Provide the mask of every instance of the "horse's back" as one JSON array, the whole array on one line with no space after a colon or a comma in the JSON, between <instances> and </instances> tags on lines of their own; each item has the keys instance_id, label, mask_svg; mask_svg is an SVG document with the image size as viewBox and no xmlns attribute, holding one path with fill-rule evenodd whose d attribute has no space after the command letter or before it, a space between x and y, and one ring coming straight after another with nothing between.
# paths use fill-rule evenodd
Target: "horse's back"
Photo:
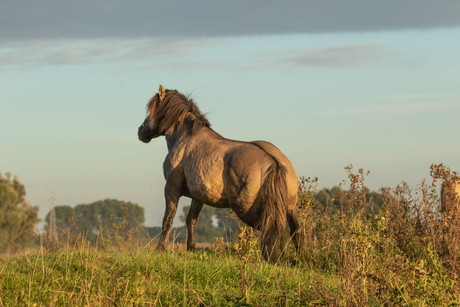
<instances>
[{"instance_id":1,"label":"horse's back","mask_svg":"<svg viewBox=\"0 0 460 307\"><path fill-rule=\"evenodd\" d=\"M265 141L251 141L253 142L249 142L249 144L253 144L255 145L271 156L275 159L285 167L286 167L288 172L291 173L290 175L294 177L297 182L297 177L295 171L295 170L291 162L276 146L269 142Z\"/></svg>"}]
</instances>

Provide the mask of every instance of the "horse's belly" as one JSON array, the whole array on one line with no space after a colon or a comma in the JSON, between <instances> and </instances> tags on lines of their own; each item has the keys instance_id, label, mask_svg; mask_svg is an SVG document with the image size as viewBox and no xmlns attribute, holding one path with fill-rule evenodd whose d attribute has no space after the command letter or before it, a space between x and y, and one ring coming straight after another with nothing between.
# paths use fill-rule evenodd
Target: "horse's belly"
<instances>
[{"instance_id":1,"label":"horse's belly","mask_svg":"<svg viewBox=\"0 0 460 307\"><path fill-rule=\"evenodd\" d=\"M228 203L227 198L224 192L224 183L222 177L222 173L218 171L219 170L215 168L199 172L195 172L192 174L186 177L187 188L189 196L211 206L224 208L228 207Z\"/></svg>"},{"instance_id":2,"label":"horse's belly","mask_svg":"<svg viewBox=\"0 0 460 307\"><path fill-rule=\"evenodd\" d=\"M189 197L196 199L208 205L225 208L228 207L228 202L223 192L223 185L211 185L206 182L198 181L193 181L187 184L187 186Z\"/></svg>"}]
</instances>

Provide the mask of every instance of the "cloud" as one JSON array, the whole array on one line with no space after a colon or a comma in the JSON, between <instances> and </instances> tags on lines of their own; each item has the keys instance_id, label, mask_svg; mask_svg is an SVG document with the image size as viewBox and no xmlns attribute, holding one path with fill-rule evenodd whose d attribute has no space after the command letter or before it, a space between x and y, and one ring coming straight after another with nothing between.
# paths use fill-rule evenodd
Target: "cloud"
<instances>
[{"instance_id":1,"label":"cloud","mask_svg":"<svg viewBox=\"0 0 460 307\"><path fill-rule=\"evenodd\" d=\"M457 99L453 93L426 93L415 93L413 94L401 95L396 100L403 99L407 102L402 102L398 104L391 104L370 106L366 107L344 108L340 108L336 107L324 109L319 111L319 115L330 117L351 118L376 118L384 116L401 116L427 114L433 114L439 112L458 112L459 109ZM441 98L449 102L432 102L437 98ZM406 101L416 100L419 102L408 102Z\"/></svg>"},{"instance_id":2,"label":"cloud","mask_svg":"<svg viewBox=\"0 0 460 307\"><path fill-rule=\"evenodd\" d=\"M84 40L86 39L33 40L7 41L0 44L0 71L47 65L68 65L95 64L108 63L118 61L142 61L154 59L171 58L179 59L184 56L195 54L194 48L196 48L219 43L215 40L209 39L205 40L201 39L173 41L149 38L142 38L138 39L96 39Z\"/></svg>"},{"instance_id":3,"label":"cloud","mask_svg":"<svg viewBox=\"0 0 460 307\"><path fill-rule=\"evenodd\" d=\"M324 0L320 1L308 0L278 1L272 0L236 1L174 0L167 1L125 0L102 0L98 1L82 0L77 1L55 0L32 1L28 0L0 0L0 39L113 38L122 38L168 37L185 38L278 34L374 31L416 29L426 29L442 27L460 27L460 2L445 0L436 1L428 0L347 0Z\"/></svg>"},{"instance_id":4,"label":"cloud","mask_svg":"<svg viewBox=\"0 0 460 307\"><path fill-rule=\"evenodd\" d=\"M429 100L433 100L437 101L442 100L457 100L460 98L455 96L458 94L451 92L422 92L418 93L404 93L384 95L381 97L389 101L398 101Z\"/></svg>"},{"instance_id":5,"label":"cloud","mask_svg":"<svg viewBox=\"0 0 460 307\"><path fill-rule=\"evenodd\" d=\"M221 48L236 39L196 39L180 40L145 38L123 39L108 38L110 39L57 39L6 41L0 44L0 71L6 71L33 67L53 65L80 65L99 64L128 61L132 64L130 69L141 70L148 69L187 70L220 68L218 69L254 70L263 71L269 69L287 69L307 67L348 67L402 64L409 62L403 55L390 50L384 45L374 44L334 46L323 48L318 48L247 54L242 58L237 59L231 58L221 59L205 56L201 48L217 46Z\"/></svg>"},{"instance_id":6,"label":"cloud","mask_svg":"<svg viewBox=\"0 0 460 307\"><path fill-rule=\"evenodd\" d=\"M390 49L386 45L380 44L362 44L360 45L343 45L318 48L314 48L256 53L251 61L240 65L242 69L263 70L270 68L293 69L311 68L334 67L334 68L347 67L377 66L406 65L420 65L424 61Z\"/></svg>"},{"instance_id":7,"label":"cloud","mask_svg":"<svg viewBox=\"0 0 460 307\"><path fill-rule=\"evenodd\" d=\"M366 66L387 63L400 55L389 51L382 45L369 44L367 45L358 45L338 46L304 51L297 55L287 57L281 60L281 61L303 66Z\"/></svg>"}]
</instances>

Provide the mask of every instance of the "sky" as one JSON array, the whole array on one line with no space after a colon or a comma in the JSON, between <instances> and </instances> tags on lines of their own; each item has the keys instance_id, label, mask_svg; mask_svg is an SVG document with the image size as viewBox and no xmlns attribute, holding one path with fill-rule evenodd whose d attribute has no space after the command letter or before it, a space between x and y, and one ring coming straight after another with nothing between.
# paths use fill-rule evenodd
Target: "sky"
<instances>
[{"instance_id":1,"label":"sky","mask_svg":"<svg viewBox=\"0 0 460 307\"><path fill-rule=\"evenodd\" d=\"M164 136L145 144L137 139L137 129L144 119L148 100L157 93L159 85L190 95L210 121L213 129L227 138L249 141L264 140L274 143L291 160L299 177L318 177L319 188L330 188L347 178L344 167L352 164L356 173L360 167L371 172L365 183L373 191L383 186L392 187L405 180L413 188L425 178L429 179L429 168L432 163L443 163L455 171L460 171L459 115L460 109L460 1L397 0L245 1L138 1L0 0L0 173L9 172L25 185L29 203L40 207L39 216L43 219L49 210L51 190L55 196L55 205L77 205L110 198L133 202L145 208L147 226L160 226L164 211L162 164L167 152ZM180 201L179 216L189 200L185 198Z\"/></svg>"}]
</instances>

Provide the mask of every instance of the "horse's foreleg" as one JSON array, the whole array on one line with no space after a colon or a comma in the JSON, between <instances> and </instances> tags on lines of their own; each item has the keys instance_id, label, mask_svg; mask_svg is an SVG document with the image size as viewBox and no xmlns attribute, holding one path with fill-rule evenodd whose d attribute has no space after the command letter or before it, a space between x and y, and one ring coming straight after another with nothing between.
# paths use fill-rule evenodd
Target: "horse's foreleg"
<instances>
[{"instance_id":1,"label":"horse's foreleg","mask_svg":"<svg viewBox=\"0 0 460 307\"><path fill-rule=\"evenodd\" d=\"M191 251L195 249L195 246L194 231L198 216L202 208L203 204L203 203L198 201L194 199L192 199L192 200L188 215L187 214L186 222L188 230L187 245L187 251Z\"/></svg>"},{"instance_id":2,"label":"horse's foreleg","mask_svg":"<svg viewBox=\"0 0 460 307\"><path fill-rule=\"evenodd\" d=\"M180 197L180 193L178 193L167 185L165 188L166 207L165 214L163 220L162 227L162 231L160 241L157 248L160 250L164 250L169 241L169 236L171 232L172 228L173 221L177 210L178 202Z\"/></svg>"}]
</instances>

